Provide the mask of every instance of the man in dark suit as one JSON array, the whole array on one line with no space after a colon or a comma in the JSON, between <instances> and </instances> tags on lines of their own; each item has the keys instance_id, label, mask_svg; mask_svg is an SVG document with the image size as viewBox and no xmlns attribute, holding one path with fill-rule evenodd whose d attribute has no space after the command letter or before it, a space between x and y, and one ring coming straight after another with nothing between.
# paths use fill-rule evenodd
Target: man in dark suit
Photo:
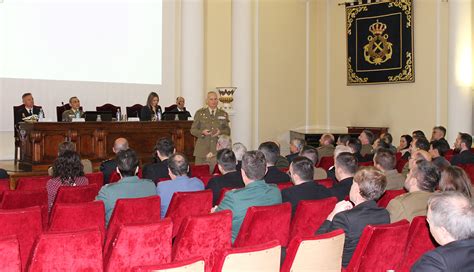
<instances>
[{"instance_id":1,"label":"man in dark suit","mask_svg":"<svg viewBox=\"0 0 474 272\"><path fill-rule=\"evenodd\" d=\"M437 126L433 128L432 132L432 136L430 142L436 141L440 141L448 145L449 147L449 144L445 138L446 132L446 128L442 126Z\"/></svg>"},{"instance_id":2,"label":"man in dark suit","mask_svg":"<svg viewBox=\"0 0 474 272\"><path fill-rule=\"evenodd\" d=\"M219 171L223 174L220 176L215 176L209 180L206 189L211 189L213 193L213 206L216 205L220 196L220 193L223 188L241 188L245 186L242 179L241 172L236 170L236 158L234 152L227 148L217 151L217 164Z\"/></svg>"},{"instance_id":3,"label":"man in dark suit","mask_svg":"<svg viewBox=\"0 0 474 272\"><path fill-rule=\"evenodd\" d=\"M306 141L302 139L295 138L290 141L290 154L286 156L286 160L287 159L289 163L291 163L293 159L299 156L299 154L303 148L306 144Z\"/></svg>"},{"instance_id":4,"label":"man in dark suit","mask_svg":"<svg viewBox=\"0 0 474 272\"><path fill-rule=\"evenodd\" d=\"M117 163L115 159L116 158L114 158L102 162L99 169L103 173L104 177L104 184L108 184L110 182L110 178L113 172L116 171L117 167ZM112 149L115 154L116 154L120 151L129 149L128 140L124 138L118 138L114 141L114 145Z\"/></svg>"},{"instance_id":5,"label":"man in dark suit","mask_svg":"<svg viewBox=\"0 0 474 272\"><path fill-rule=\"evenodd\" d=\"M158 161L154 163L150 163L143 166L143 178L152 180L156 184L161 178L166 179L170 179L168 172L168 159L175 151L175 146L173 142L170 138L163 137L158 140L154 148Z\"/></svg>"},{"instance_id":6,"label":"man in dark suit","mask_svg":"<svg viewBox=\"0 0 474 272\"><path fill-rule=\"evenodd\" d=\"M178 119L181 120L187 120L192 115L186 109L186 107L184 107L185 101L186 100L182 97L180 96L176 98L176 103L175 105L171 105L166 112L165 112L167 116L166 118L168 119L172 118L173 121L175 117L175 114L169 114L172 113L178 113Z\"/></svg>"},{"instance_id":7,"label":"man in dark suit","mask_svg":"<svg viewBox=\"0 0 474 272\"><path fill-rule=\"evenodd\" d=\"M340 200L344 200L346 196L348 196L352 186L353 182L353 178L358 168L358 162L354 155L348 152L342 152L336 157L335 162L335 171L336 179L338 180L330 190L333 196L337 197L339 201Z\"/></svg>"},{"instance_id":8,"label":"man in dark suit","mask_svg":"<svg viewBox=\"0 0 474 272\"><path fill-rule=\"evenodd\" d=\"M304 200L314 200L326 198L332 196L331 192L323 186L318 184L313 181L314 171L314 165L312 161L305 157L299 156L294 159L290 165L290 171L291 179L295 186L290 187L285 189L281 191L282 197L282 202L290 202L292 206L292 213L294 216L299 201Z\"/></svg>"},{"instance_id":9,"label":"man in dark suit","mask_svg":"<svg viewBox=\"0 0 474 272\"><path fill-rule=\"evenodd\" d=\"M472 136L467 133L459 133L457 137L454 145L455 151L459 151L459 154L455 155L451 160L451 164L453 165L466 164L470 164L474 163L474 154L471 150L472 142Z\"/></svg>"},{"instance_id":10,"label":"man in dark suit","mask_svg":"<svg viewBox=\"0 0 474 272\"><path fill-rule=\"evenodd\" d=\"M375 201L383 194L386 184L386 178L382 172L373 167L367 167L357 172L354 178L350 191L350 198L351 202L347 201L342 201L337 203L334 209L329 215L322 225L317 231L316 234L328 233L337 229L343 229L345 233L345 240L342 259L342 266L346 267L349 263L356 248L364 228L368 225L389 224L390 220L389 214L385 208L378 207Z\"/></svg>"},{"instance_id":11,"label":"man in dark suit","mask_svg":"<svg viewBox=\"0 0 474 272\"><path fill-rule=\"evenodd\" d=\"M280 150L278 146L275 142L269 141L260 144L259 149L264 155L266 160L267 168L267 172L264 178L266 183L275 183L289 182L290 178L287 174L279 170L275 165L277 159L280 155Z\"/></svg>"},{"instance_id":12,"label":"man in dark suit","mask_svg":"<svg viewBox=\"0 0 474 272\"><path fill-rule=\"evenodd\" d=\"M26 93L22 95L22 100L23 104L15 113L14 117L14 121L15 125L22 121L23 118L28 117L32 115L39 115L42 108L42 107L34 105L34 99L31 93Z\"/></svg>"},{"instance_id":13,"label":"man in dark suit","mask_svg":"<svg viewBox=\"0 0 474 272\"><path fill-rule=\"evenodd\" d=\"M348 146L351 148L352 152L359 162L365 162L372 161L373 159L373 152L371 153L367 153L367 155L363 156L361 153L362 144L360 140L355 138L352 138L348 140L347 145Z\"/></svg>"},{"instance_id":14,"label":"man in dark suit","mask_svg":"<svg viewBox=\"0 0 474 272\"><path fill-rule=\"evenodd\" d=\"M412 272L425 271L474 271L474 208L472 202L466 197L458 192L444 192L435 194L428 200L428 209L427 220L430 226L430 232L435 239L441 246L424 254L411 268Z\"/></svg>"}]
</instances>

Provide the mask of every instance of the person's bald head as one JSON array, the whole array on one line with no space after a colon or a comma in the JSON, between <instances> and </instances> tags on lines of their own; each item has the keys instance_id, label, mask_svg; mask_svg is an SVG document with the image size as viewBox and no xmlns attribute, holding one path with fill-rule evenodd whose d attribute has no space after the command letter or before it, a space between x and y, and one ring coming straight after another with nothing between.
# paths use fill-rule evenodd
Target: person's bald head
<instances>
[{"instance_id":1,"label":"person's bald head","mask_svg":"<svg viewBox=\"0 0 474 272\"><path fill-rule=\"evenodd\" d=\"M185 99L181 96L180 96L176 98L176 104L179 109L184 109L185 101Z\"/></svg>"},{"instance_id":2,"label":"person's bald head","mask_svg":"<svg viewBox=\"0 0 474 272\"><path fill-rule=\"evenodd\" d=\"M216 92L212 91L211 91L207 93L206 105L207 104L209 108L214 109L217 107L218 103L218 96Z\"/></svg>"},{"instance_id":3,"label":"person's bald head","mask_svg":"<svg viewBox=\"0 0 474 272\"><path fill-rule=\"evenodd\" d=\"M335 141L335 139L333 135L331 134L323 134L320 139L320 144L324 146L325 145L333 145Z\"/></svg>"},{"instance_id":4,"label":"person's bald head","mask_svg":"<svg viewBox=\"0 0 474 272\"><path fill-rule=\"evenodd\" d=\"M129 147L128 140L124 138L118 138L114 141L113 152L115 153L119 153L117 152L125 150L129 149Z\"/></svg>"}]
</instances>

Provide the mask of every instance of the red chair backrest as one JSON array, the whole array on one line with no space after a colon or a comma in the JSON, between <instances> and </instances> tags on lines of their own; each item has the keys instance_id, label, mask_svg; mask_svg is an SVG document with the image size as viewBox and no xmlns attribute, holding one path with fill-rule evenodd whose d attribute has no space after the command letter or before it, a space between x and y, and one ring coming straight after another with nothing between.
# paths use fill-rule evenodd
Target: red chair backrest
<instances>
[{"instance_id":1,"label":"red chair backrest","mask_svg":"<svg viewBox=\"0 0 474 272\"><path fill-rule=\"evenodd\" d=\"M235 188L225 187L221 189L218 202L217 201L218 206L222 201L224 198L226 193L229 191L233 190Z\"/></svg>"},{"instance_id":2,"label":"red chair backrest","mask_svg":"<svg viewBox=\"0 0 474 272\"><path fill-rule=\"evenodd\" d=\"M282 190L293 186L293 183L291 182L281 182L283 183L278 183L276 184L277 186L280 191Z\"/></svg>"},{"instance_id":3,"label":"red chair backrest","mask_svg":"<svg viewBox=\"0 0 474 272\"><path fill-rule=\"evenodd\" d=\"M10 190L9 179L0 179L0 191L6 191Z\"/></svg>"},{"instance_id":4,"label":"red chair backrest","mask_svg":"<svg viewBox=\"0 0 474 272\"><path fill-rule=\"evenodd\" d=\"M445 152L445 156L448 155L452 155L450 156L454 155L454 150L453 149L449 149L449 150Z\"/></svg>"},{"instance_id":5,"label":"red chair backrest","mask_svg":"<svg viewBox=\"0 0 474 272\"><path fill-rule=\"evenodd\" d=\"M213 170L213 173L211 174L216 175L222 175L222 174L219 169L218 166L218 164L216 164Z\"/></svg>"},{"instance_id":6,"label":"red chair backrest","mask_svg":"<svg viewBox=\"0 0 474 272\"><path fill-rule=\"evenodd\" d=\"M109 182L110 183L114 183L119 181L120 179L120 175L115 171L110 175ZM137 175L140 179L143 177L142 174L142 170L143 169L139 168Z\"/></svg>"},{"instance_id":7,"label":"red chair backrest","mask_svg":"<svg viewBox=\"0 0 474 272\"><path fill-rule=\"evenodd\" d=\"M350 262L346 270L347 272L356 271L372 271L375 267L379 271L384 271L396 269L404 254L404 249L407 239L409 227L409 223L406 219L395 223L382 225L367 225L364 229Z\"/></svg>"},{"instance_id":8,"label":"red chair backrest","mask_svg":"<svg viewBox=\"0 0 474 272\"><path fill-rule=\"evenodd\" d=\"M161 219L160 212L161 204L161 200L159 196L149 196L151 197L123 199L118 199L117 201L110 219L107 231L106 241L104 249L108 250L110 244L116 236L121 226L125 224L149 224L159 222Z\"/></svg>"},{"instance_id":9,"label":"red chair backrest","mask_svg":"<svg viewBox=\"0 0 474 272\"><path fill-rule=\"evenodd\" d=\"M0 238L0 257L1 255L0 261L1 271L21 271L21 264L20 249L18 240L14 234L13 236L9 236Z\"/></svg>"},{"instance_id":10,"label":"red chair backrest","mask_svg":"<svg viewBox=\"0 0 474 272\"><path fill-rule=\"evenodd\" d=\"M36 177L22 177L17 180L17 185L16 189L19 190L46 190L46 185L48 181L51 177L47 176L38 176Z\"/></svg>"},{"instance_id":11,"label":"red chair backrest","mask_svg":"<svg viewBox=\"0 0 474 272\"><path fill-rule=\"evenodd\" d=\"M302 237L313 236L316 230L318 230L324 221L334 208L337 201L336 197L327 198L318 200L304 200L299 202L294 216L291 222L290 229L290 240L294 237L298 236Z\"/></svg>"},{"instance_id":12,"label":"red chair backrest","mask_svg":"<svg viewBox=\"0 0 474 272\"><path fill-rule=\"evenodd\" d=\"M381 207L386 208L391 200L396 197L405 193L407 192L403 189L399 189L401 190L386 190L379 200L377 202L378 206Z\"/></svg>"},{"instance_id":13,"label":"red chair backrest","mask_svg":"<svg viewBox=\"0 0 474 272\"><path fill-rule=\"evenodd\" d=\"M459 165L459 167L463 168L466 173L470 179L471 181L471 183L474 187L474 164L461 164L463 165Z\"/></svg>"},{"instance_id":14,"label":"red chair backrest","mask_svg":"<svg viewBox=\"0 0 474 272\"><path fill-rule=\"evenodd\" d=\"M98 230L84 230L86 231L53 233L45 233L40 236L35 247L30 263L29 271L103 271L102 247L100 233Z\"/></svg>"},{"instance_id":15,"label":"red chair backrest","mask_svg":"<svg viewBox=\"0 0 474 272\"><path fill-rule=\"evenodd\" d=\"M171 260L172 236L172 222L168 218L159 222L148 224L140 224L124 225L121 227L115 240L105 254L105 271L131 271L133 267L141 265L154 265L164 263L169 263Z\"/></svg>"},{"instance_id":16,"label":"red chair backrest","mask_svg":"<svg viewBox=\"0 0 474 272\"><path fill-rule=\"evenodd\" d=\"M101 106L97 106L96 108L96 111L108 111L113 113L114 115L117 111L117 110L121 108L120 106L116 106L112 104L108 103Z\"/></svg>"},{"instance_id":17,"label":"red chair backrest","mask_svg":"<svg viewBox=\"0 0 474 272\"><path fill-rule=\"evenodd\" d=\"M430 233L428 224L426 220L426 216L416 216L412 221L408 232L408 236L403 258L400 263L400 267L395 270L400 271L409 271L413 265L422 255L428 251L435 249L437 245L432 239Z\"/></svg>"},{"instance_id":18,"label":"red chair backrest","mask_svg":"<svg viewBox=\"0 0 474 272\"><path fill-rule=\"evenodd\" d=\"M246 215L243 221L237 237L234 242L234 247L241 247L262 244L274 240L278 240L281 246L286 246L288 242L291 216L291 204L287 202L286 203L268 206L256 206L248 208Z\"/></svg>"},{"instance_id":19,"label":"red chair backrest","mask_svg":"<svg viewBox=\"0 0 474 272\"><path fill-rule=\"evenodd\" d=\"M373 164L373 161L369 161L365 162L360 162L358 163L359 167L373 166L374 162Z\"/></svg>"},{"instance_id":20,"label":"red chair backrest","mask_svg":"<svg viewBox=\"0 0 474 272\"><path fill-rule=\"evenodd\" d=\"M21 260L23 271L26 271L26 265L35 241L42 231L42 219L40 207L30 207L30 208L11 210L0 210L0 236L7 236L16 235L19 243Z\"/></svg>"},{"instance_id":21,"label":"red chair backrest","mask_svg":"<svg viewBox=\"0 0 474 272\"><path fill-rule=\"evenodd\" d=\"M50 220L49 231L77 231L91 229L97 229L100 231L102 240L103 241L105 237L105 212L104 203L101 201L94 201L96 202L78 203L56 203L53 207Z\"/></svg>"},{"instance_id":22,"label":"red chair backrest","mask_svg":"<svg viewBox=\"0 0 474 272\"><path fill-rule=\"evenodd\" d=\"M169 263L165 263L160 265L141 266L137 266L132 269L133 272L146 272L167 271L192 271L190 270L189 270L189 266L194 264L198 262L202 262L202 267L204 267L204 259L200 257L196 257L194 258L188 259L184 261L178 261Z\"/></svg>"},{"instance_id":23,"label":"red chair backrest","mask_svg":"<svg viewBox=\"0 0 474 272\"><path fill-rule=\"evenodd\" d=\"M202 256L206 262L205 269L206 272L212 271L216 257L223 252L222 251L231 247L232 223L232 212L228 210L223 211L211 214L199 216L191 216L186 218L183 222L173 244L172 255L173 261L182 261L190 258Z\"/></svg>"},{"instance_id":24,"label":"red chair backrest","mask_svg":"<svg viewBox=\"0 0 474 272\"><path fill-rule=\"evenodd\" d=\"M209 180L214 176L209 174L207 175L197 176L197 178L201 180L203 182L204 186L205 187L206 187L209 181Z\"/></svg>"},{"instance_id":25,"label":"red chair backrest","mask_svg":"<svg viewBox=\"0 0 474 272\"><path fill-rule=\"evenodd\" d=\"M396 168L399 173L402 173L402 171L406 163L408 163L408 160L407 160L402 159L398 160L396 164Z\"/></svg>"},{"instance_id":26,"label":"red chair backrest","mask_svg":"<svg viewBox=\"0 0 474 272\"><path fill-rule=\"evenodd\" d=\"M334 181L330 178L326 178L328 179L315 180L315 182L327 188L332 188L334 184Z\"/></svg>"},{"instance_id":27,"label":"red chair backrest","mask_svg":"<svg viewBox=\"0 0 474 272\"><path fill-rule=\"evenodd\" d=\"M27 208L27 207L48 205L48 196L46 190L26 191L22 191L16 190L14 191L5 191L2 200L0 204L0 209L12 209Z\"/></svg>"},{"instance_id":28,"label":"red chair backrest","mask_svg":"<svg viewBox=\"0 0 474 272\"><path fill-rule=\"evenodd\" d=\"M62 203L81 203L94 201L96 196L97 196L100 188L95 184L89 184L91 185L77 186L60 186L54 204Z\"/></svg>"},{"instance_id":29,"label":"red chair backrest","mask_svg":"<svg viewBox=\"0 0 474 272\"><path fill-rule=\"evenodd\" d=\"M396 155L396 161L400 160L402 156L402 153L401 152L397 152Z\"/></svg>"},{"instance_id":30,"label":"red chair backrest","mask_svg":"<svg viewBox=\"0 0 474 272\"><path fill-rule=\"evenodd\" d=\"M196 216L209 214L212 207L212 190L203 190L205 191L187 192L175 192L173 195L165 217L172 219L173 225L173 236L174 238L177 234L181 224L185 217L190 216Z\"/></svg>"},{"instance_id":31,"label":"red chair backrest","mask_svg":"<svg viewBox=\"0 0 474 272\"><path fill-rule=\"evenodd\" d=\"M191 165L191 176L194 177L209 175L210 173L210 168L208 164L205 164L201 165Z\"/></svg>"},{"instance_id":32,"label":"red chair backrest","mask_svg":"<svg viewBox=\"0 0 474 272\"><path fill-rule=\"evenodd\" d=\"M332 157L322 157L319 163L318 167L320 167L328 171L330 167L334 165L334 157L330 156Z\"/></svg>"},{"instance_id":33,"label":"red chair backrest","mask_svg":"<svg viewBox=\"0 0 474 272\"><path fill-rule=\"evenodd\" d=\"M104 182L104 177L103 173L99 171L99 172L88 173L88 175L86 172L85 176L88 180L90 185L91 184L96 184L99 189L103 186Z\"/></svg>"}]
</instances>

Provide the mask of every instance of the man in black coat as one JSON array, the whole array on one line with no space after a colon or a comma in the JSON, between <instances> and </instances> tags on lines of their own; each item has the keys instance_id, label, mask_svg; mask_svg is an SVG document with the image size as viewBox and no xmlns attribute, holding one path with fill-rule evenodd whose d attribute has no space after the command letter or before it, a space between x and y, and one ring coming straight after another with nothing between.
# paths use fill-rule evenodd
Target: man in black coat
<instances>
[{"instance_id":1,"label":"man in black coat","mask_svg":"<svg viewBox=\"0 0 474 272\"><path fill-rule=\"evenodd\" d=\"M175 153L175 146L173 142L170 138L163 137L158 140L154 148L156 157L157 157L157 162L144 165L142 174L144 179L148 179L154 181L156 185L156 183L161 179L170 179L168 171L168 159L171 155Z\"/></svg>"},{"instance_id":2,"label":"man in black coat","mask_svg":"<svg viewBox=\"0 0 474 272\"><path fill-rule=\"evenodd\" d=\"M299 154L303 148L306 144L306 140L302 139L295 138L290 141L290 154L286 156L286 158L290 164L293 160L293 159L299 156Z\"/></svg>"},{"instance_id":3,"label":"man in black coat","mask_svg":"<svg viewBox=\"0 0 474 272\"><path fill-rule=\"evenodd\" d=\"M292 213L294 216L299 201L304 200L314 200L326 198L332 196L331 192L323 186L318 184L313 181L314 171L314 165L312 161L305 157L299 156L294 158L290 166L290 171L291 179L295 186L290 187L285 189L281 191L282 197L282 202L290 202L292 206Z\"/></svg>"},{"instance_id":4,"label":"man in black coat","mask_svg":"<svg viewBox=\"0 0 474 272\"><path fill-rule=\"evenodd\" d=\"M342 152L336 157L335 164L335 172L336 178L338 182L335 182L333 187L330 190L333 196L335 196L339 201L344 199L348 196L352 186L353 182L353 178L358 168L358 162L354 154L347 152Z\"/></svg>"},{"instance_id":5,"label":"man in black coat","mask_svg":"<svg viewBox=\"0 0 474 272\"><path fill-rule=\"evenodd\" d=\"M104 177L104 184L108 184L110 182L110 178L113 172L117 171L117 163L115 159L116 158L114 158L102 162L99 169L103 173ZM124 138L118 138L114 141L114 145L112 149L116 155L119 151L126 150L129 148L128 140Z\"/></svg>"},{"instance_id":6,"label":"man in black coat","mask_svg":"<svg viewBox=\"0 0 474 272\"><path fill-rule=\"evenodd\" d=\"M276 161L280 155L280 149L275 142L268 141L260 144L259 149L264 155L267 163L267 172L264 178L266 183L272 183L277 184L275 183L289 182L290 178L287 174L279 170L275 165Z\"/></svg>"},{"instance_id":7,"label":"man in black coat","mask_svg":"<svg viewBox=\"0 0 474 272\"><path fill-rule=\"evenodd\" d=\"M236 158L234 152L229 149L225 148L217 151L217 164L219 169L222 174L221 176L215 176L209 180L206 189L211 189L213 193L213 205L217 205L220 195L221 190L225 188L243 188L245 185L241 176L241 172L236 170Z\"/></svg>"},{"instance_id":8,"label":"man in black coat","mask_svg":"<svg viewBox=\"0 0 474 272\"><path fill-rule=\"evenodd\" d=\"M435 239L441 246L424 254L413 266L411 271L474 271L474 208L470 199L458 192L449 192L437 193L430 197L428 204L428 210L427 217L430 227L430 232Z\"/></svg>"},{"instance_id":9,"label":"man in black coat","mask_svg":"<svg viewBox=\"0 0 474 272\"><path fill-rule=\"evenodd\" d=\"M451 164L453 165L466 164L470 164L474 163L474 154L471 150L472 142L472 136L467 133L459 133L454 144L455 150L459 152L459 154L454 155L452 159L451 160Z\"/></svg>"},{"instance_id":10,"label":"man in black coat","mask_svg":"<svg viewBox=\"0 0 474 272\"><path fill-rule=\"evenodd\" d=\"M39 115L42 108L41 106L35 106L34 103L34 99L31 93L26 93L22 95L22 97L23 105L18 109L17 110L14 115L14 123L15 125L22 121L23 118L28 117L32 115Z\"/></svg>"},{"instance_id":11,"label":"man in black coat","mask_svg":"<svg viewBox=\"0 0 474 272\"><path fill-rule=\"evenodd\" d=\"M342 259L342 266L346 267L349 263L356 248L364 228L368 225L390 224L390 217L388 211L384 208L378 207L375 201L383 194L387 182L384 174L380 171L373 167L367 167L357 172L354 178L350 191L350 198L351 202L347 201L342 201L337 203L334 209L328 216L322 225L317 231L316 234L328 233L337 229L343 229L345 233L345 240ZM341 157L342 154L337 157Z\"/></svg>"}]
</instances>

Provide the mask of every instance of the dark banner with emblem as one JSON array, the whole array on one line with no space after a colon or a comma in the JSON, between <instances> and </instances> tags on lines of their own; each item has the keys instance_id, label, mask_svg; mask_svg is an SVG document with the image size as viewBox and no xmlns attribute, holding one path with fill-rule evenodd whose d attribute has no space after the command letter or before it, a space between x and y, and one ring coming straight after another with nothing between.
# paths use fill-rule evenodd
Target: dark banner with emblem
<instances>
[{"instance_id":1,"label":"dark banner with emblem","mask_svg":"<svg viewBox=\"0 0 474 272\"><path fill-rule=\"evenodd\" d=\"M393 83L406 82L414 82L413 22L412 0L395 0L387 1L366 0L346 4L347 50L347 79L348 85Z\"/></svg>"}]
</instances>

